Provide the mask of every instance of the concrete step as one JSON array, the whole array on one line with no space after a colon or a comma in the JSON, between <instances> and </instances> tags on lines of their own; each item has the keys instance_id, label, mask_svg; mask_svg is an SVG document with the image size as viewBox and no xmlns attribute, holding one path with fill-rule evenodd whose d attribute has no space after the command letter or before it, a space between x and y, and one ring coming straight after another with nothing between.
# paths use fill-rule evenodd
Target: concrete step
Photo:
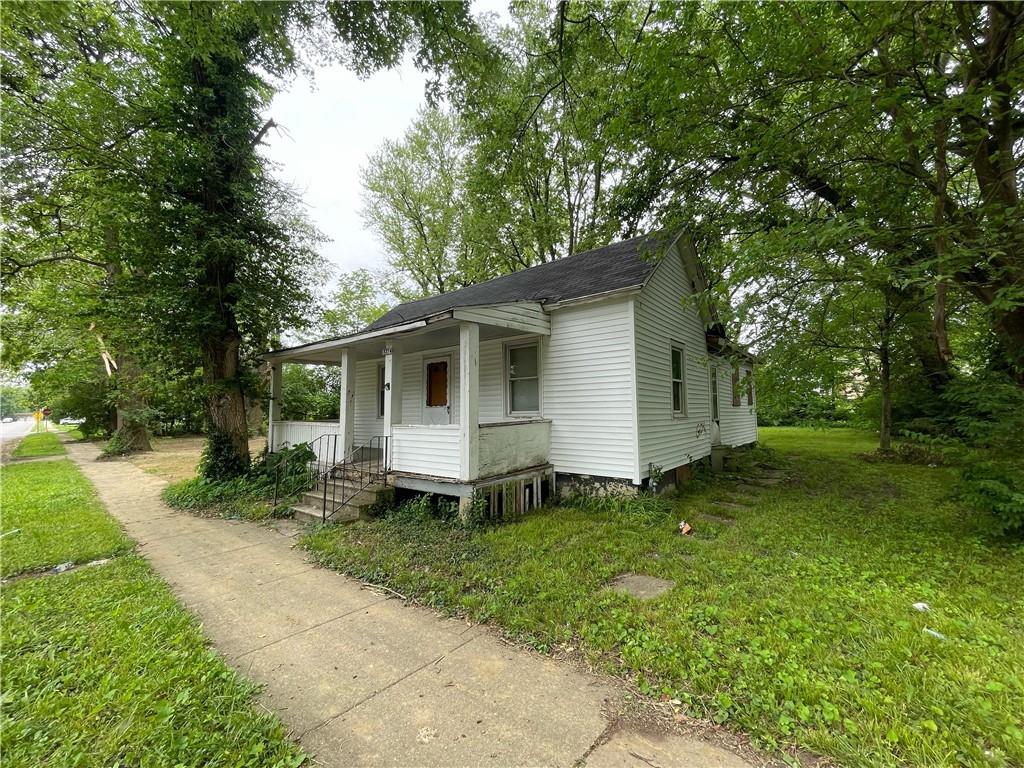
<instances>
[{"instance_id":1,"label":"concrete step","mask_svg":"<svg viewBox=\"0 0 1024 768\"><path fill-rule=\"evenodd\" d=\"M392 489L381 486L371 486L351 496L346 503L358 507L367 507L373 505L384 494L389 495L393 493ZM303 493L302 502L311 506L319 508L323 506L323 488L319 488ZM342 499L342 489L340 486L336 489L327 488L327 504L331 505L332 497L336 503ZM352 493L352 487L348 486L344 491L347 496Z\"/></svg>"},{"instance_id":2,"label":"concrete step","mask_svg":"<svg viewBox=\"0 0 1024 768\"><path fill-rule=\"evenodd\" d=\"M310 522L314 523L318 523L322 522L322 507L319 505L315 507L305 504L292 505L293 517L296 521L306 523ZM339 509L329 518L329 522L335 523L355 521L359 519L359 509L346 506Z\"/></svg>"},{"instance_id":3,"label":"concrete step","mask_svg":"<svg viewBox=\"0 0 1024 768\"><path fill-rule=\"evenodd\" d=\"M367 515L369 508L379 501L383 502L393 498L394 488L390 486L371 486L358 492L344 504L338 505L336 511L328 517L328 522L346 522L356 520ZM298 504L292 506L295 519L304 522L322 522L324 506L322 487L303 494ZM329 487L327 501L329 514L333 505L331 500ZM340 498L341 489L339 487L336 501Z\"/></svg>"}]
</instances>

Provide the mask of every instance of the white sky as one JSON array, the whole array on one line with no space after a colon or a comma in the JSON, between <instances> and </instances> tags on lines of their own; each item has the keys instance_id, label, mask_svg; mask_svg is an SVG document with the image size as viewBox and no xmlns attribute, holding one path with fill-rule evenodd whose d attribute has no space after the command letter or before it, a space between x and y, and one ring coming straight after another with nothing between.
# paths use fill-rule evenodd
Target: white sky
<instances>
[{"instance_id":1,"label":"white sky","mask_svg":"<svg viewBox=\"0 0 1024 768\"><path fill-rule=\"evenodd\" d=\"M312 79L299 76L288 89L277 93L267 114L284 129L268 134L263 152L277 167L276 176L297 189L306 204L309 217L330 240L321 247L321 253L340 271L384 265L385 253L374 235L364 228L359 212L361 205L360 168L385 139L400 139L423 103L427 77L407 61L397 69L381 71L363 81L340 65L319 68ZM494 13L507 18L507 0L475 0L472 4L473 14Z\"/></svg>"}]
</instances>

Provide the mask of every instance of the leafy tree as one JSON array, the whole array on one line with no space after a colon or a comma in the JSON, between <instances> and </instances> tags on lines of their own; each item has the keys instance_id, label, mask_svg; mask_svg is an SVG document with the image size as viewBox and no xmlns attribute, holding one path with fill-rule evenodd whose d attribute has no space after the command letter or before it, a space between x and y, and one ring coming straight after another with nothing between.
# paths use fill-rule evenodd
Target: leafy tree
<instances>
[{"instance_id":1,"label":"leafy tree","mask_svg":"<svg viewBox=\"0 0 1024 768\"><path fill-rule=\"evenodd\" d=\"M249 465L246 397L257 383L246 351L261 348L285 326L305 323L318 235L296 213L290 194L272 181L255 149L275 125L260 118L276 85L298 65L292 42L299 37L364 72L395 63L410 41L416 39L416 61L422 65L438 63L458 45L458 34L470 30L463 4L154 3L143 6L102 3L68 5L16 4L4 17L4 110L11 118L4 139L11 160L5 164L5 202L16 211L5 231L4 271L8 278L30 272L53 279L42 267L72 264L93 270L78 294L69 333L83 336L99 329L123 378L144 382L144 366L158 363L185 376L199 367L212 447L205 465L218 474L241 472ZM141 387L119 387L132 414L144 411Z\"/></svg>"},{"instance_id":2,"label":"leafy tree","mask_svg":"<svg viewBox=\"0 0 1024 768\"><path fill-rule=\"evenodd\" d=\"M620 45L628 54L632 45L630 22L635 11L623 3L603 18L582 11L578 16L564 3L552 11L542 3L513 4L511 24L486 24L482 42L466 49L447 92L454 111L424 110L400 142L386 142L371 158L363 177L366 202L365 219L387 247L392 267L410 279L421 293L443 292L606 243L624 226L607 212L606 199L620 176L604 133L610 116L607 92L614 89Z\"/></svg>"},{"instance_id":3,"label":"leafy tree","mask_svg":"<svg viewBox=\"0 0 1024 768\"><path fill-rule=\"evenodd\" d=\"M30 390L27 387L10 384L0 384L0 417L6 417L25 412L31 409L32 405Z\"/></svg>"},{"instance_id":4,"label":"leafy tree","mask_svg":"<svg viewBox=\"0 0 1024 768\"><path fill-rule=\"evenodd\" d=\"M390 308L390 295L399 290L389 278L383 275L375 275L364 267L341 275L336 289L329 298L328 307L324 312L319 333L340 336L355 332L374 322Z\"/></svg>"},{"instance_id":5,"label":"leafy tree","mask_svg":"<svg viewBox=\"0 0 1024 768\"><path fill-rule=\"evenodd\" d=\"M420 295L446 292L491 277L480 247L467 236L465 217L466 205L465 179L467 144L454 117L438 108L421 111L401 141L386 141L369 159L361 174L364 204L362 215L365 222L378 236L387 250L391 268L411 279Z\"/></svg>"},{"instance_id":6,"label":"leafy tree","mask_svg":"<svg viewBox=\"0 0 1024 768\"><path fill-rule=\"evenodd\" d=\"M982 304L1007 358L1022 377L1024 339L1018 327L1024 308L1019 260L1020 162L1021 14L1021 4L1003 3L963 6L951 3L924 4L870 4L658 6L628 83L616 123L619 146L631 155L634 168L616 203L626 218L649 210L662 219L700 221L709 241L788 226L794 215L815 214L814 228L826 220L846 229L849 244L867 244L884 257L907 286L915 282L932 298L934 317L931 344L946 363L951 353L944 327L949 287L957 286Z\"/></svg>"}]
</instances>

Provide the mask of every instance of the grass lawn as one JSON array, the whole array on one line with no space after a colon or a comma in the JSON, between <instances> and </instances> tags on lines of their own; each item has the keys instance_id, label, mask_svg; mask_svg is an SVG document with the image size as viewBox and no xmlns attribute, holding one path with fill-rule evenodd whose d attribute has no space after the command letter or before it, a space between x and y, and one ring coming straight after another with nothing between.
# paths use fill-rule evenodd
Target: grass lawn
<instances>
[{"instance_id":1,"label":"grass lawn","mask_svg":"<svg viewBox=\"0 0 1024 768\"><path fill-rule=\"evenodd\" d=\"M686 710L746 731L767 748L800 745L849 766L1024 765L1024 549L989 540L984 523L951 498L954 469L864 461L860 454L874 450L872 436L848 430L763 429L761 439L792 467L793 482L761 492L749 508L710 509L708 502L743 498L732 480L716 479L686 493L668 518L643 518L622 513L545 508L518 523L471 532L431 519L402 516L321 529L305 539L305 546L322 562L365 579L379 581L435 607L499 624L511 635L543 649L579 648L594 665L631 677L652 695L681 699ZM607 589L608 580L627 571L673 579L674 589L646 603ZM682 538L675 530L681 517L695 525L696 536ZM702 514L735 517L731 526ZM919 600L930 604L925 614L911 608Z\"/></svg>"},{"instance_id":2,"label":"grass lawn","mask_svg":"<svg viewBox=\"0 0 1024 768\"><path fill-rule=\"evenodd\" d=\"M3 669L0 750L5 766L252 766L298 766L306 759L275 717L253 706L254 685L235 674L208 646L197 623L141 558L124 553L132 544L100 506L89 483L70 462L60 461L3 467L3 530L21 526L23 533L6 536L1 542L4 574L50 564L114 555L110 562L65 573L21 580L0 588L0 663Z\"/></svg>"},{"instance_id":3,"label":"grass lawn","mask_svg":"<svg viewBox=\"0 0 1024 768\"><path fill-rule=\"evenodd\" d=\"M16 458L22 458L57 455L61 455L66 452L56 433L50 432L32 433L25 436L15 449L12 455Z\"/></svg>"},{"instance_id":4,"label":"grass lawn","mask_svg":"<svg viewBox=\"0 0 1024 768\"><path fill-rule=\"evenodd\" d=\"M195 620L181 608L168 589L141 559L130 554L104 565L56 576L20 582L3 588L3 727L0 735L5 766L297 766L304 758L275 717L252 707L253 685L238 676L208 647Z\"/></svg>"},{"instance_id":5,"label":"grass lawn","mask_svg":"<svg viewBox=\"0 0 1024 768\"><path fill-rule=\"evenodd\" d=\"M65 433L71 440L85 440L84 435L81 430L77 425L64 425L54 425L57 430Z\"/></svg>"},{"instance_id":6,"label":"grass lawn","mask_svg":"<svg viewBox=\"0 0 1024 768\"><path fill-rule=\"evenodd\" d=\"M0 469L0 532L19 531L0 538L0 573L5 577L25 571L45 569L66 561L81 563L129 550L133 545L116 523L103 509L92 486L70 460L10 464Z\"/></svg>"}]
</instances>

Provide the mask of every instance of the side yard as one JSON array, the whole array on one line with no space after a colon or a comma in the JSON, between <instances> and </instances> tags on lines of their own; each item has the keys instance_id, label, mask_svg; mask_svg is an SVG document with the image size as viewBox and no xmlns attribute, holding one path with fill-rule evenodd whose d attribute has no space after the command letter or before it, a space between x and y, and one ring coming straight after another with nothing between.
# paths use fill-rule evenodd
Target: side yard
<instances>
[{"instance_id":1,"label":"side yard","mask_svg":"<svg viewBox=\"0 0 1024 768\"><path fill-rule=\"evenodd\" d=\"M5 581L0 592L3 708L0 747L6 765L43 766L92 765L298 766L306 759L275 718L253 706L254 686L233 672L207 645L199 626L143 560L130 552L133 544L102 509L90 484L69 460L0 467L2 515L0 553ZM106 561L59 574L39 572L65 562L84 563L99 559Z\"/></svg>"},{"instance_id":2,"label":"side yard","mask_svg":"<svg viewBox=\"0 0 1024 768\"><path fill-rule=\"evenodd\" d=\"M709 478L667 504L636 504L608 510L596 504L535 511L519 522L489 529L466 529L412 505L377 520L314 530L303 543L319 562L362 579L378 582L428 605L499 625L511 636L547 652L581 655L595 666L628 677L652 695L679 702L679 711L744 729L769 748L797 745L847 765L1022 765L1024 753L1024 549L990 540L985 526L951 497L952 468L865 461L874 446L870 435L849 431L764 428L762 437L791 476L785 484L759 488L735 478ZM670 591L644 602L608 587L613 578L631 572L671 580ZM694 536L679 536L680 518L694 526Z\"/></svg>"}]
</instances>

